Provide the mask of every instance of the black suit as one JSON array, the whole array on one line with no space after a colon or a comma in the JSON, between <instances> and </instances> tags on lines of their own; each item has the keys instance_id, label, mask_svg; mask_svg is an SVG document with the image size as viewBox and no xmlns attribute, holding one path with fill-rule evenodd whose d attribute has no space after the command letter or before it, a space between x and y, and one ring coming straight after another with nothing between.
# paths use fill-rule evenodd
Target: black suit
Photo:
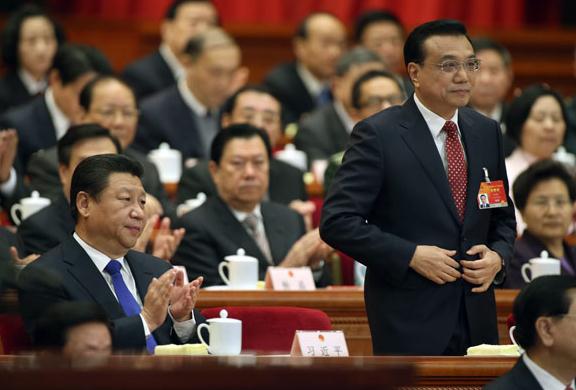
<instances>
[{"instance_id":1,"label":"black suit","mask_svg":"<svg viewBox=\"0 0 576 390\"><path fill-rule=\"evenodd\" d=\"M176 83L176 79L172 71L158 50L153 53L128 65L122 74L122 78L134 89L136 96L140 99L153 94L169 87Z\"/></svg>"},{"instance_id":2,"label":"black suit","mask_svg":"<svg viewBox=\"0 0 576 390\"><path fill-rule=\"evenodd\" d=\"M507 373L484 387L484 390L543 390L539 383L532 373L525 364L522 357L520 357L512 369Z\"/></svg>"},{"instance_id":3,"label":"black suit","mask_svg":"<svg viewBox=\"0 0 576 390\"><path fill-rule=\"evenodd\" d=\"M330 104L315 110L305 117L300 123L298 132L294 140L296 147L306 153L308 158L309 163L316 159L328 160L333 154L343 151L348 143L349 138L349 134L344 124L337 113L333 104Z\"/></svg>"},{"instance_id":4,"label":"black suit","mask_svg":"<svg viewBox=\"0 0 576 390\"><path fill-rule=\"evenodd\" d=\"M19 139L18 148L18 156L22 167L26 167L31 154L39 150L51 147L57 144L56 130L46 103L44 96L38 96L26 104L8 111L5 113L0 121L0 125L4 128L14 128L17 130Z\"/></svg>"},{"instance_id":5,"label":"black suit","mask_svg":"<svg viewBox=\"0 0 576 390\"><path fill-rule=\"evenodd\" d=\"M24 220L18 228L18 237L23 246L26 255L33 254L43 254L58 245L69 237L73 233L75 224L70 212L69 203L60 189L60 195L48 206L34 214Z\"/></svg>"},{"instance_id":6,"label":"black suit","mask_svg":"<svg viewBox=\"0 0 576 390\"><path fill-rule=\"evenodd\" d=\"M303 180L303 175L302 171L282 161L275 159L271 159L270 167L269 199L274 202L287 205L294 200L307 200L307 195L305 186ZM195 166L184 170L178 186L177 199L177 203L182 203L189 199L196 197L199 192L203 192L208 196L212 196L217 194L217 190L210 174L208 166L208 161L204 160L198 162Z\"/></svg>"},{"instance_id":7,"label":"black suit","mask_svg":"<svg viewBox=\"0 0 576 390\"><path fill-rule=\"evenodd\" d=\"M17 71L9 71L0 80L0 113L4 112L13 107L17 107L26 103L33 99L35 95L31 95L22 81Z\"/></svg>"},{"instance_id":8,"label":"black suit","mask_svg":"<svg viewBox=\"0 0 576 390\"><path fill-rule=\"evenodd\" d=\"M507 208L479 210L477 202L479 187L484 178L482 168L487 167L491 180L503 180L508 194L507 176L502 153L502 137L497 123L468 108L460 108L458 123L462 137L468 165L468 182L464 223L460 222L442 161L429 129L412 97L404 105L389 108L360 122L353 131L350 144L325 201L320 232L325 242L366 265L365 302L372 335L374 354L438 355L444 353L465 312L467 327L461 329L468 334L472 345L498 343L495 300L492 286L484 293L470 293L473 286L462 280L439 285L422 276L408 266L418 245L433 245L458 251L454 259L475 259L465 253L472 245L485 244L506 260L511 258L515 233L514 207L509 198Z\"/></svg>"},{"instance_id":9,"label":"black suit","mask_svg":"<svg viewBox=\"0 0 576 390\"><path fill-rule=\"evenodd\" d=\"M203 275L205 286L218 285L224 284L218 273L218 265L226 256L235 254L239 248L243 248L247 255L255 257L259 260L259 279L264 279L268 262L256 243L222 200L218 197L212 197L201 206L183 216L180 222L180 227L186 228L186 234L179 247L174 257L173 263L186 266L190 280ZM261 208L266 234L269 244L274 264L279 264L284 258L292 246L305 232L304 222L301 216L285 206L268 202L262 202Z\"/></svg>"},{"instance_id":10,"label":"black suit","mask_svg":"<svg viewBox=\"0 0 576 390\"><path fill-rule=\"evenodd\" d=\"M283 120L287 123L298 122L303 114L312 111L317 105L315 100L305 86L297 71L296 62L291 62L280 65L272 70L266 77L264 83L269 89L272 94L282 103L283 111Z\"/></svg>"},{"instance_id":11,"label":"black suit","mask_svg":"<svg viewBox=\"0 0 576 390\"><path fill-rule=\"evenodd\" d=\"M60 245L47 253L23 270L20 275L20 285L19 298L23 318L28 331L33 334L35 323L42 315L43 311L52 304L62 301L86 301L100 304L107 314L112 324L113 346L119 349L141 349L145 347L145 333L140 315L126 317L122 308L103 277L91 259L73 237L69 237ZM125 257L135 281L139 296L143 302L149 285L153 277L159 277L171 267L167 262L139 252L129 251ZM180 343L172 328L171 316L167 316L165 321L153 334L158 344ZM203 318L198 311L194 309L194 315L197 323L204 322Z\"/></svg>"},{"instance_id":12,"label":"black suit","mask_svg":"<svg viewBox=\"0 0 576 390\"><path fill-rule=\"evenodd\" d=\"M141 106L141 114L138 131L133 145L141 151L146 153L157 148L161 143L166 142L173 148L181 151L183 160L190 158L206 158L207 156L200 132L197 115L190 109L181 96L177 86L173 86L145 100Z\"/></svg>"}]
</instances>

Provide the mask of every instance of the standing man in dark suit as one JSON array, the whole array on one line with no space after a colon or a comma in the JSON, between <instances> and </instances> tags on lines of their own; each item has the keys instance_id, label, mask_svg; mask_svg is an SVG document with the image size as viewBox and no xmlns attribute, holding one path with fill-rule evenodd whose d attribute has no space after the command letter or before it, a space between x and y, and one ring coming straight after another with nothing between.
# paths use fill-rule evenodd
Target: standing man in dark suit
<instances>
[{"instance_id":1,"label":"standing man in dark suit","mask_svg":"<svg viewBox=\"0 0 576 390\"><path fill-rule=\"evenodd\" d=\"M146 347L152 352L155 345L186 342L195 339L195 324L203 320L199 312L194 308L202 278L184 285L182 273L177 272L165 261L131 250L142 233L146 221L144 211L146 196L140 180L142 168L137 162L123 155L100 155L87 158L77 166L72 179L70 196L72 215L76 223L74 235L24 269L20 276L20 299L22 314L30 334L34 334L35 324L46 308L55 303L63 301L86 301L100 303L112 323L113 344L116 349L140 349Z\"/></svg>"},{"instance_id":2,"label":"standing man in dark suit","mask_svg":"<svg viewBox=\"0 0 576 390\"><path fill-rule=\"evenodd\" d=\"M158 147L160 143L168 143L171 147L181 151L183 159L208 157L211 142L218 130L218 112L225 99L235 91L230 89L235 84L240 65L241 57L240 49L230 35L217 27L205 31L190 40L185 50L189 60L186 70L186 77L181 79L178 84L147 99L141 104L141 115L135 145L142 151L147 152Z\"/></svg>"},{"instance_id":3,"label":"standing man in dark suit","mask_svg":"<svg viewBox=\"0 0 576 390\"><path fill-rule=\"evenodd\" d=\"M185 77L186 55L184 51L186 45L189 40L208 27L216 26L218 22L217 10L209 0L173 0L167 10L160 30L162 42L158 50L147 56L127 66L123 73L122 77L134 90L138 98L141 99L174 85L180 79Z\"/></svg>"},{"instance_id":4,"label":"standing man in dark suit","mask_svg":"<svg viewBox=\"0 0 576 390\"><path fill-rule=\"evenodd\" d=\"M576 329L576 280L573 276L559 275L538 277L522 290L515 300L514 307L515 328L513 333L515 341L526 351L518 360L515 366L506 374L485 387L486 390L555 390L576 389L574 379L576 375L576 340L574 336Z\"/></svg>"},{"instance_id":5,"label":"standing man in dark suit","mask_svg":"<svg viewBox=\"0 0 576 390\"><path fill-rule=\"evenodd\" d=\"M296 61L279 65L269 73L263 82L281 102L283 106L285 123L298 122L302 116L316 108L328 103L332 100L329 84L336 71L336 64L346 47L346 31L341 21L331 14L327 13L311 13L298 26L293 42L293 47Z\"/></svg>"},{"instance_id":6,"label":"standing man in dark suit","mask_svg":"<svg viewBox=\"0 0 576 390\"><path fill-rule=\"evenodd\" d=\"M271 148L267 134L262 130L247 124L241 124L222 129L213 141L209 169L219 194L207 200L204 204L183 216L180 222L187 232L178 249L174 258L174 263L186 266L190 278L204 276L207 285L223 284L218 272L218 264L228 255L236 254L238 249L243 248L247 255L255 257L259 260L259 275L262 280L269 265L293 267L309 265L316 270L315 277L322 284L326 284L328 275L321 259L325 257L330 250L320 239L317 228L306 234L303 218L297 213L284 205L263 201L268 187L269 167Z\"/></svg>"},{"instance_id":7,"label":"standing man in dark suit","mask_svg":"<svg viewBox=\"0 0 576 390\"><path fill-rule=\"evenodd\" d=\"M415 87L415 93L404 105L391 107L360 122L352 133L351 144L337 173L324 205L320 234L326 242L366 265L365 299L375 354L443 355L464 355L468 346L484 343L497 344L498 340L493 282L512 253L515 230L514 208L508 192L500 129L496 122L466 108L479 66L464 26L457 21L437 20L417 26L408 37L404 49L404 57L409 75ZM477 199L481 183L495 188L508 203L505 207L480 210Z\"/></svg>"}]
</instances>

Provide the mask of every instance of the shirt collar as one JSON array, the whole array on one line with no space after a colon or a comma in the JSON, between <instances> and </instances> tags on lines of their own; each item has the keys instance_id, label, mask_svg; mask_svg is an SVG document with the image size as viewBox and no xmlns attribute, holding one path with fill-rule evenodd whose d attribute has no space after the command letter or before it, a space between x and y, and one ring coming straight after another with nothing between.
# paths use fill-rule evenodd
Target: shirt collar
<instances>
[{"instance_id":1,"label":"shirt collar","mask_svg":"<svg viewBox=\"0 0 576 390\"><path fill-rule=\"evenodd\" d=\"M438 137L443 127L446 122L446 120L426 107L418 98L416 94L414 94L414 100L418 109L422 115L424 119L434 138ZM458 108L454 114L450 121L454 122L458 128Z\"/></svg>"},{"instance_id":2,"label":"shirt collar","mask_svg":"<svg viewBox=\"0 0 576 390\"><path fill-rule=\"evenodd\" d=\"M187 83L186 78L182 78L178 83L178 88L181 96L186 104L197 116L201 117L205 117L208 112L208 108L201 103L193 94L188 87Z\"/></svg>"},{"instance_id":3,"label":"shirt collar","mask_svg":"<svg viewBox=\"0 0 576 390\"><path fill-rule=\"evenodd\" d=\"M186 69L184 67L177 58L167 44L162 43L159 48L159 52L162 57L168 66L177 81L178 80L185 78L186 73Z\"/></svg>"},{"instance_id":4,"label":"shirt collar","mask_svg":"<svg viewBox=\"0 0 576 390\"><path fill-rule=\"evenodd\" d=\"M319 96L323 89L327 87L327 84L322 82L315 77L305 66L300 63L296 63L296 70L298 74L303 82L306 88L310 93L311 95L315 97Z\"/></svg>"},{"instance_id":5,"label":"shirt collar","mask_svg":"<svg viewBox=\"0 0 576 390\"><path fill-rule=\"evenodd\" d=\"M261 207L258 203L252 212L247 212L239 211L230 207L229 207L231 211L236 218L241 224L248 215L249 214L253 214L257 217L259 221L262 221Z\"/></svg>"},{"instance_id":6,"label":"shirt collar","mask_svg":"<svg viewBox=\"0 0 576 390\"><path fill-rule=\"evenodd\" d=\"M18 75L23 84L30 95L35 95L42 92L46 90L47 86L47 82L46 79L39 80L35 80L33 76L29 72L22 68L18 69Z\"/></svg>"},{"instance_id":7,"label":"shirt collar","mask_svg":"<svg viewBox=\"0 0 576 390\"><path fill-rule=\"evenodd\" d=\"M333 104L335 110L339 118L342 122L348 134L352 134L351 133L356 122L353 120L345 109L342 103L338 101L334 101Z\"/></svg>"},{"instance_id":8,"label":"shirt collar","mask_svg":"<svg viewBox=\"0 0 576 390\"><path fill-rule=\"evenodd\" d=\"M73 237L78 243L82 247L93 262L101 273L103 273L105 268L112 259L105 254L101 252L87 243L74 231ZM117 259L113 259L120 262L123 269L125 269L125 264L124 257L122 257Z\"/></svg>"},{"instance_id":9,"label":"shirt collar","mask_svg":"<svg viewBox=\"0 0 576 390\"><path fill-rule=\"evenodd\" d=\"M64 135L70 126L70 121L67 116L63 113L57 105L55 101L52 89L48 87L44 96L47 107L50 115L52 119L53 124L56 131L56 138L59 139Z\"/></svg>"},{"instance_id":10,"label":"shirt collar","mask_svg":"<svg viewBox=\"0 0 576 390\"><path fill-rule=\"evenodd\" d=\"M566 386L560 382L560 381L538 365L532 360L531 360L526 352L522 357L524 362L528 368L534 376L543 389L552 390L565 390ZM575 384L574 378L571 383L571 387L574 388Z\"/></svg>"}]
</instances>

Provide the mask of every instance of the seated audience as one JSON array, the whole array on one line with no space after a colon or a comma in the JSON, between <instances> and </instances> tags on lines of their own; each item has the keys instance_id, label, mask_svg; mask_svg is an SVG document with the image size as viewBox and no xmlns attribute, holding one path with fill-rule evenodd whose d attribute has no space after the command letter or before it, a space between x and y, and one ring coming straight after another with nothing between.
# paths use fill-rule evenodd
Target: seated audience
<instances>
[{"instance_id":1,"label":"seated audience","mask_svg":"<svg viewBox=\"0 0 576 390\"><path fill-rule=\"evenodd\" d=\"M80 104L83 110L82 121L88 123L97 123L110 130L111 134L119 139L122 149L122 153L137 160L144 168L143 184L148 195L148 203L161 203L154 207L156 212L161 214L163 209L165 214L172 216L174 212L172 204L169 200L155 165L150 161L146 155L133 148L132 143L135 137L138 119L138 110L134 94L127 84L115 76L98 76L84 87L80 95ZM42 196L57 199L61 197L62 188L58 172L58 159L57 146L41 150L32 155L28 167L28 177L31 189L39 191Z\"/></svg>"},{"instance_id":2,"label":"seated audience","mask_svg":"<svg viewBox=\"0 0 576 390\"><path fill-rule=\"evenodd\" d=\"M78 101L80 92L85 85L95 76L95 68L91 59L85 50L76 45L67 44L59 47L54 59L48 80L49 86L44 95L40 96L21 106L8 111L0 121L4 127L15 128L19 134L18 157L24 169L31 155L38 150L54 146L65 133L70 125L80 123L82 111Z\"/></svg>"},{"instance_id":3,"label":"seated audience","mask_svg":"<svg viewBox=\"0 0 576 390\"><path fill-rule=\"evenodd\" d=\"M15 129L5 129L0 131L0 204L5 211L9 212L11 206L22 198L27 196L29 192L23 181L22 173L22 169L17 158L18 140L18 135Z\"/></svg>"},{"instance_id":4,"label":"seated audience","mask_svg":"<svg viewBox=\"0 0 576 390\"><path fill-rule=\"evenodd\" d=\"M507 132L518 145L511 155L505 159L509 185L512 188L517 176L536 161L552 158L554 153L563 142L566 134L567 114L562 98L557 92L541 85L533 85L523 90L522 94L515 99L511 104L507 114L506 123ZM516 208L517 231L521 234L524 229L524 224L520 214Z\"/></svg>"},{"instance_id":5,"label":"seated audience","mask_svg":"<svg viewBox=\"0 0 576 390\"><path fill-rule=\"evenodd\" d=\"M185 285L182 273L172 269L169 263L151 256L131 250L137 243L146 223L145 212L146 194L141 184L142 166L127 156L106 154L86 158L80 162L74 171L70 186L71 213L75 224L74 232L59 245L25 268L20 274L19 300L23 318L29 334L35 334L38 322L47 308L56 303L66 301L79 301L99 303L104 310L111 324L113 345L114 349L140 349L146 347L151 352L157 344L184 343L196 340L196 324L203 321L201 314L194 308L202 281L202 277Z\"/></svg>"},{"instance_id":6,"label":"seated audience","mask_svg":"<svg viewBox=\"0 0 576 390\"><path fill-rule=\"evenodd\" d=\"M159 48L151 54L128 65L121 76L134 90L139 100L174 85L179 80L185 77L187 57L184 49L189 40L207 28L216 26L218 19L217 10L209 0L173 0L169 6L160 27L161 43Z\"/></svg>"},{"instance_id":7,"label":"seated audience","mask_svg":"<svg viewBox=\"0 0 576 390\"><path fill-rule=\"evenodd\" d=\"M241 60L240 49L230 35L218 28L212 28L192 38L186 47L185 52L189 60L186 69L186 77L181 79L177 84L145 100L141 106L141 116L135 142L135 146L145 152L155 149L163 142L168 143L173 148L180 150L185 161L190 158L208 158L211 141L218 131L218 117L220 106L235 91L231 86L236 84Z\"/></svg>"},{"instance_id":8,"label":"seated audience","mask_svg":"<svg viewBox=\"0 0 576 390\"><path fill-rule=\"evenodd\" d=\"M571 246L564 240L572 221L576 196L576 184L574 179L561 163L550 160L544 160L535 163L517 177L513 187L513 192L516 206L520 212L526 227L521 237L516 240L514 248L514 253L509 266L504 286L508 288L520 288L526 284L521 273L521 269L530 259L540 257L541 251L546 250L551 258L560 259L562 273L576 277L576 248Z\"/></svg>"},{"instance_id":9,"label":"seated audience","mask_svg":"<svg viewBox=\"0 0 576 390\"><path fill-rule=\"evenodd\" d=\"M248 86L240 89L225 102L222 109L221 126L226 127L233 124L248 123L266 131L273 146L277 144L282 135L281 118L281 107L278 101L270 94L266 88L257 86ZM296 200L306 200L307 196L302 171L273 157L270 161L270 183L267 195L269 200L287 205ZM178 203L183 203L188 199L195 198L198 193L202 192L209 196L217 195L217 190L209 171L209 160L201 160L193 167L184 169L179 185L177 197Z\"/></svg>"},{"instance_id":10,"label":"seated audience","mask_svg":"<svg viewBox=\"0 0 576 390\"><path fill-rule=\"evenodd\" d=\"M268 188L271 145L266 132L247 124L228 126L218 133L212 145L209 169L219 194L207 200L204 204L183 216L180 221L181 225L186 228L186 234L174 257L174 263L186 266L190 278L204 276L206 286L223 284L218 272L218 264L228 255L236 254L238 249L243 248L247 255L257 258L259 262L259 278L263 279L269 265L292 267L310 265L315 272L317 280L320 284L327 284L327 267L322 266L322 260L331 250L320 240L317 229L306 234L303 217L286 206L263 200Z\"/></svg>"},{"instance_id":11,"label":"seated audience","mask_svg":"<svg viewBox=\"0 0 576 390\"><path fill-rule=\"evenodd\" d=\"M470 99L470 106L479 112L501 123L501 128L503 132L503 144L505 156L509 156L517 145L506 132L504 121L508 107L505 100L513 82L513 77L512 58L508 50L501 44L489 38L477 38L472 41L477 58L481 60L481 65L476 78L476 83L472 91Z\"/></svg>"},{"instance_id":12,"label":"seated audience","mask_svg":"<svg viewBox=\"0 0 576 390\"><path fill-rule=\"evenodd\" d=\"M539 277L526 286L515 299L513 309L516 325L514 332L514 339L525 351L510 371L485 387L486 390L551 390L555 389L562 390L575 389L574 379L576 375L576 347L574 343L574 337L576 322L576 278L564 275Z\"/></svg>"},{"instance_id":13,"label":"seated audience","mask_svg":"<svg viewBox=\"0 0 576 390\"><path fill-rule=\"evenodd\" d=\"M353 105L351 96L353 83L359 76L369 70L384 70L384 65L376 54L364 48L355 48L344 54L337 63L336 74L331 84L331 90L333 97L333 102L316 109L305 116L300 123L298 131L294 140L296 147L307 154L309 164L318 159L325 160L335 153L343 151L348 143L350 133L359 118Z\"/></svg>"},{"instance_id":14,"label":"seated audience","mask_svg":"<svg viewBox=\"0 0 576 390\"><path fill-rule=\"evenodd\" d=\"M98 304L86 302L75 302L65 301L50 306L38 321L33 338L34 344L40 351L61 353L65 358L78 361L86 359L91 360L109 356L112 352L112 336L107 314Z\"/></svg>"},{"instance_id":15,"label":"seated audience","mask_svg":"<svg viewBox=\"0 0 576 390\"><path fill-rule=\"evenodd\" d=\"M341 21L331 14L319 12L308 15L298 26L293 42L293 49L296 61L282 64L273 69L265 78L264 83L280 101L283 107L285 123L297 122L301 119L302 115L331 102L330 83L336 72L336 64L346 48L346 30Z\"/></svg>"},{"instance_id":16,"label":"seated audience","mask_svg":"<svg viewBox=\"0 0 576 390\"><path fill-rule=\"evenodd\" d=\"M64 35L61 29L50 16L37 6L28 4L23 6L10 16L4 27L1 44L2 62L7 71L0 80L0 114L10 108L24 104L35 96L44 92L48 84L48 74L58 45L63 43Z\"/></svg>"}]
</instances>

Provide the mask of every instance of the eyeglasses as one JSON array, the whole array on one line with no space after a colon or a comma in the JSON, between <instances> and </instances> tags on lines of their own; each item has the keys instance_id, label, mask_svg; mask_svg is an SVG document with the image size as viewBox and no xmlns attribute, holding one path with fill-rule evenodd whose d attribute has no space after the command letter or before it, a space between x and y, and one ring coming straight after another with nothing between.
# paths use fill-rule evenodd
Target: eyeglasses
<instances>
[{"instance_id":1,"label":"eyeglasses","mask_svg":"<svg viewBox=\"0 0 576 390\"><path fill-rule=\"evenodd\" d=\"M139 113L138 109L122 108L116 108L112 107L110 108L105 108L96 110L97 113L108 120L113 119L119 114L123 119L130 120L134 120L138 117Z\"/></svg>"},{"instance_id":2,"label":"eyeglasses","mask_svg":"<svg viewBox=\"0 0 576 390\"><path fill-rule=\"evenodd\" d=\"M479 70L481 62L479 59L473 58L474 59L469 59L462 62L454 60L448 60L443 62L439 64L432 64L439 68L443 73L452 74L457 72L463 69L467 72L475 72Z\"/></svg>"},{"instance_id":3,"label":"eyeglasses","mask_svg":"<svg viewBox=\"0 0 576 390\"><path fill-rule=\"evenodd\" d=\"M530 202L530 206L531 205L542 210L549 209L553 204L557 208L561 209L568 206L572 204L571 199L561 198L538 198Z\"/></svg>"},{"instance_id":4,"label":"eyeglasses","mask_svg":"<svg viewBox=\"0 0 576 390\"><path fill-rule=\"evenodd\" d=\"M402 95L391 95L387 96L373 96L367 99L362 105L363 108L377 107L381 107L384 103L388 103L390 105L398 105L404 102L404 98Z\"/></svg>"}]
</instances>

